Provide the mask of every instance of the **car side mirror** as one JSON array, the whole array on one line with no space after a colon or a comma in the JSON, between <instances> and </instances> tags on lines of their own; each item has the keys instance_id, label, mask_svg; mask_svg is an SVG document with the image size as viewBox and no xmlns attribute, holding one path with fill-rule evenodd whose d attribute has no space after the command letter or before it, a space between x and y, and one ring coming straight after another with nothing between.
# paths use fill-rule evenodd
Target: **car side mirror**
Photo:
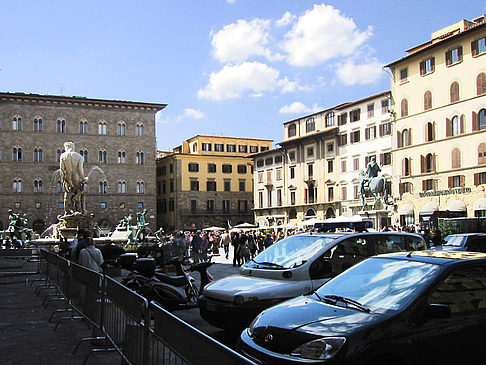
<instances>
[{"instance_id":1,"label":"car side mirror","mask_svg":"<svg viewBox=\"0 0 486 365\"><path fill-rule=\"evenodd\" d=\"M427 317L432 318L449 318L451 315L451 310L449 305L445 304L431 304L427 306L426 311L425 313Z\"/></svg>"}]
</instances>

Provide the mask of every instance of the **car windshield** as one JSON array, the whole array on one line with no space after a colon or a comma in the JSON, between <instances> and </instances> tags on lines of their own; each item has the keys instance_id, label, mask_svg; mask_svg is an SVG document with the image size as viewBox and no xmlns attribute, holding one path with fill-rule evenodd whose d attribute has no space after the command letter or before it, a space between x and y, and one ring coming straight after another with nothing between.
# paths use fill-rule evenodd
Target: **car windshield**
<instances>
[{"instance_id":1,"label":"car windshield","mask_svg":"<svg viewBox=\"0 0 486 365\"><path fill-rule=\"evenodd\" d=\"M450 246L454 246L459 247L464 245L464 242L466 238L465 236L451 235L449 236L447 236L444 240L447 242L443 245Z\"/></svg>"},{"instance_id":2,"label":"car windshield","mask_svg":"<svg viewBox=\"0 0 486 365\"><path fill-rule=\"evenodd\" d=\"M297 267L305 263L322 248L335 240L339 236L309 236L307 235L303 236L297 235L295 236L291 236L272 245L254 258L253 261L249 262L250 266L256 264L260 267L279 269L285 269Z\"/></svg>"},{"instance_id":3,"label":"car windshield","mask_svg":"<svg viewBox=\"0 0 486 365\"><path fill-rule=\"evenodd\" d=\"M331 296L338 296L351 299L357 302L373 311L399 310L406 306L436 275L441 269L440 265L420 262L375 257L365 260L349 269L319 288L316 292L318 298L323 298Z\"/></svg>"}]
</instances>

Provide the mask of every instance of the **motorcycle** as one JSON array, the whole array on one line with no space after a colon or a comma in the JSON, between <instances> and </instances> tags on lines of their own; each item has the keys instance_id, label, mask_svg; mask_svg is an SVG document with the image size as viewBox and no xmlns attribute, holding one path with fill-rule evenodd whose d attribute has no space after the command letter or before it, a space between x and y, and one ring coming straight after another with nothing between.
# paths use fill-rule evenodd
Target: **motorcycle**
<instances>
[{"instance_id":1,"label":"motorcycle","mask_svg":"<svg viewBox=\"0 0 486 365\"><path fill-rule=\"evenodd\" d=\"M157 302L169 311L179 309L197 308L199 295L205 285L214 280L210 273L207 272L207 268L213 264L212 262L203 262L192 265L187 269L183 266L182 261L177 258L170 260L167 264L175 266L176 275L168 275L161 270L156 268L154 259L150 258L143 258L135 259L133 262L132 270L128 276L121 281L123 285L143 296L148 300ZM200 287L197 288L194 278L189 274L196 271L200 273Z\"/></svg>"}]
</instances>

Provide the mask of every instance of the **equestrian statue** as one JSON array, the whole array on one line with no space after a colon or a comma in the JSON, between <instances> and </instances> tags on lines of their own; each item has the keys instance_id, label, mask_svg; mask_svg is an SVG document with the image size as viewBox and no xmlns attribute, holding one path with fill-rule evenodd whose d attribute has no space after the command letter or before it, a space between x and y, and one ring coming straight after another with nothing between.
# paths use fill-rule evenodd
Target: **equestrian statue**
<instances>
[{"instance_id":1,"label":"equestrian statue","mask_svg":"<svg viewBox=\"0 0 486 365\"><path fill-rule=\"evenodd\" d=\"M383 202L388 205L394 204L388 200L388 193L386 185L386 178L382 176L378 176L378 174L381 170L381 167L376 162L376 158L373 156L367 166L366 171L361 171L359 174L359 186L358 191L361 199L362 205L362 210L365 210L366 206L366 198L370 197L374 197L374 202L372 210L375 210L378 202L383 198Z\"/></svg>"}]
</instances>

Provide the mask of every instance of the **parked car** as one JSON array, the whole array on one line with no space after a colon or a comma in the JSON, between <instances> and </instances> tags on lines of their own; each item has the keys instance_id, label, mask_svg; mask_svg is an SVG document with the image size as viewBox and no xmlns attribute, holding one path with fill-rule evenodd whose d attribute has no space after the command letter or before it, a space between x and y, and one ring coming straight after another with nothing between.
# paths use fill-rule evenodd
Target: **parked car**
<instances>
[{"instance_id":1,"label":"parked car","mask_svg":"<svg viewBox=\"0 0 486 365\"><path fill-rule=\"evenodd\" d=\"M242 330L263 310L284 300L311 292L333 277L362 260L376 254L400 251L425 250L426 246L422 237L414 234L393 232L368 232L340 233L306 233L288 237L272 245L240 268L239 275L235 275L218 280L207 285L199 299L200 313L203 319L220 328L231 330Z\"/></svg>"},{"instance_id":2,"label":"parked car","mask_svg":"<svg viewBox=\"0 0 486 365\"><path fill-rule=\"evenodd\" d=\"M262 312L241 335L238 348L241 353L259 364L394 364L473 364L486 355L484 340L486 336L486 254L469 252L422 251L381 255L364 260L328 282L313 293L286 301Z\"/></svg>"},{"instance_id":3,"label":"parked car","mask_svg":"<svg viewBox=\"0 0 486 365\"><path fill-rule=\"evenodd\" d=\"M467 251L482 252L486 252L486 233L464 233L462 234L455 234L449 235L444 239L445 243L443 245L432 248L434 250L457 251Z\"/></svg>"}]
</instances>

